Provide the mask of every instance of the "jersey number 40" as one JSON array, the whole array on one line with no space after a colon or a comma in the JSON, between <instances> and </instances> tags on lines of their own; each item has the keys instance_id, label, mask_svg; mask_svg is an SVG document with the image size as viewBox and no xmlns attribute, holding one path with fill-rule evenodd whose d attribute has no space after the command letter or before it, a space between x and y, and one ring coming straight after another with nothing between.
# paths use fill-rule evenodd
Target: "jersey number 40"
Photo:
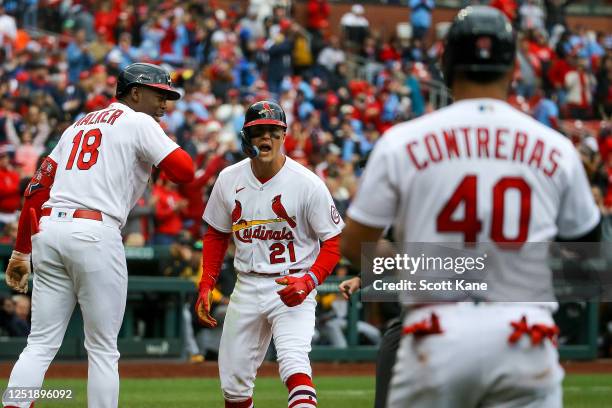
<instances>
[{"instance_id":1,"label":"jersey number 40","mask_svg":"<svg viewBox=\"0 0 612 408\"><path fill-rule=\"evenodd\" d=\"M493 242L504 244L509 243L519 244L524 242L528 239L529 224L531 212L531 189L524 179L517 177L503 177L494 185L492 193L492 214L490 238ZM477 184L477 175L467 175L460 183L446 204L439 213L437 219L437 232L448 232L463 233L465 242L477 242L477 236L482 228L482 223L477 217ZM508 190L516 190L520 196L520 207L518 223L518 234L514 237L507 237L504 231L505 195ZM464 207L464 216L462 220L453 219L452 215L463 201Z\"/></svg>"},{"instance_id":2,"label":"jersey number 40","mask_svg":"<svg viewBox=\"0 0 612 408\"><path fill-rule=\"evenodd\" d=\"M74 138L72 142L73 146L66 166L66 170L71 170L74 164L75 159L78 153L77 167L81 170L89 170L97 161L99 153L98 149L101 143L102 134L99 128L89 129L84 135L84 130L81 130Z\"/></svg>"}]
</instances>

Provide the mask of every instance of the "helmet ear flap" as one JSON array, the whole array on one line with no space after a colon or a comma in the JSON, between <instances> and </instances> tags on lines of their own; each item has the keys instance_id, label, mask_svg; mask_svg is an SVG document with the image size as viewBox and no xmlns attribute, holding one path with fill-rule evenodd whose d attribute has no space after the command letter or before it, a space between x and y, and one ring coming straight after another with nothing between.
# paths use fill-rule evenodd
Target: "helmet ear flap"
<instances>
[{"instance_id":1,"label":"helmet ear flap","mask_svg":"<svg viewBox=\"0 0 612 408\"><path fill-rule=\"evenodd\" d=\"M241 130L240 133L240 138L242 149L242 150L248 157L253 158L257 157L259 154L259 149L251 143L251 141L245 130Z\"/></svg>"}]
</instances>

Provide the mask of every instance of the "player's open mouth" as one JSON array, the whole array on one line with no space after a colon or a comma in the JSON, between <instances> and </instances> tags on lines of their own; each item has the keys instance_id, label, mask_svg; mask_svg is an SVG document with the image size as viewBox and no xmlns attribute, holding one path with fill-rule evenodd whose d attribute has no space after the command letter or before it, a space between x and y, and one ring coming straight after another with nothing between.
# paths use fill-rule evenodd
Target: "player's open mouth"
<instances>
[{"instance_id":1,"label":"player's open mouth","mask_svg":"<svg viewBox=\"0 0 612 408\"><path fill-rule=\"evenodd\" d=\"M261 144L263 145L258 146L259 150L263 152L267 152L271 151L272 147L270 145L266 144Z\"/></svg>"}]
</instances>

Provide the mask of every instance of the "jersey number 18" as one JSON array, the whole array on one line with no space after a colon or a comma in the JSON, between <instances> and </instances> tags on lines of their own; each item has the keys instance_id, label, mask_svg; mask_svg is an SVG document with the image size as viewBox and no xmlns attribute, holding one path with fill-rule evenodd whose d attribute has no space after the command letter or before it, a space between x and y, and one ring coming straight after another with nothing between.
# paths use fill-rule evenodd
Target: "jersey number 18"
<instances>
[{"instance_id":1,"label":"jersey number 18","mask_svg":"<svg viewBox=\"0 0 612 408\"><path fill-rule=\"evenodd\" d=\"M83 136L84 130L81 130L74 138L72 142L73 146L66 166L66 170L71 170L73 166L77 153L80 147L80 152L78 156L77 165L78 169L83 170L89 170L97 161L99 153L98 149L101 143L102 134L99 128L95 128L88 131ZM85 154L89 154L87 158Z\"/></svg>"}]
</instances>

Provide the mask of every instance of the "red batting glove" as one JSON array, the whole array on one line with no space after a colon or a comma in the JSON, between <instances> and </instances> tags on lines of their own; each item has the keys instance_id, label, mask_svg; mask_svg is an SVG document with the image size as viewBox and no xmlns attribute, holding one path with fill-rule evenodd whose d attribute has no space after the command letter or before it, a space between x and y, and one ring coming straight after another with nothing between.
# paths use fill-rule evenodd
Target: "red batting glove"
<instances>
[{"instance_id":1,"label":"red batting glove","mask_svg":"<svg viewBox=\"0 0 612 408\"><path fill-rule=\"evenodd\" d=\"M217 321L210 315L212 295L212 290L208 288L201 288L199 294L196 304L195 309L196 315L200 323L204 326L210 328L215 328L217 325Z\"/></svg>"},{"instance_id":2,"label":"red batting glove","mask_svg":"<svg viewBox=\"0 0 612 408\"><path fill-rule=\"evenodd\" d=\"M290 307L296 306L302 303L309 294L316 286L311 276L307 274L301 277L296 277L288 276L279 278L274 281L277 283L286 286L285 288L277 292L284 304Z\"/></svg>"}]
</instances>

